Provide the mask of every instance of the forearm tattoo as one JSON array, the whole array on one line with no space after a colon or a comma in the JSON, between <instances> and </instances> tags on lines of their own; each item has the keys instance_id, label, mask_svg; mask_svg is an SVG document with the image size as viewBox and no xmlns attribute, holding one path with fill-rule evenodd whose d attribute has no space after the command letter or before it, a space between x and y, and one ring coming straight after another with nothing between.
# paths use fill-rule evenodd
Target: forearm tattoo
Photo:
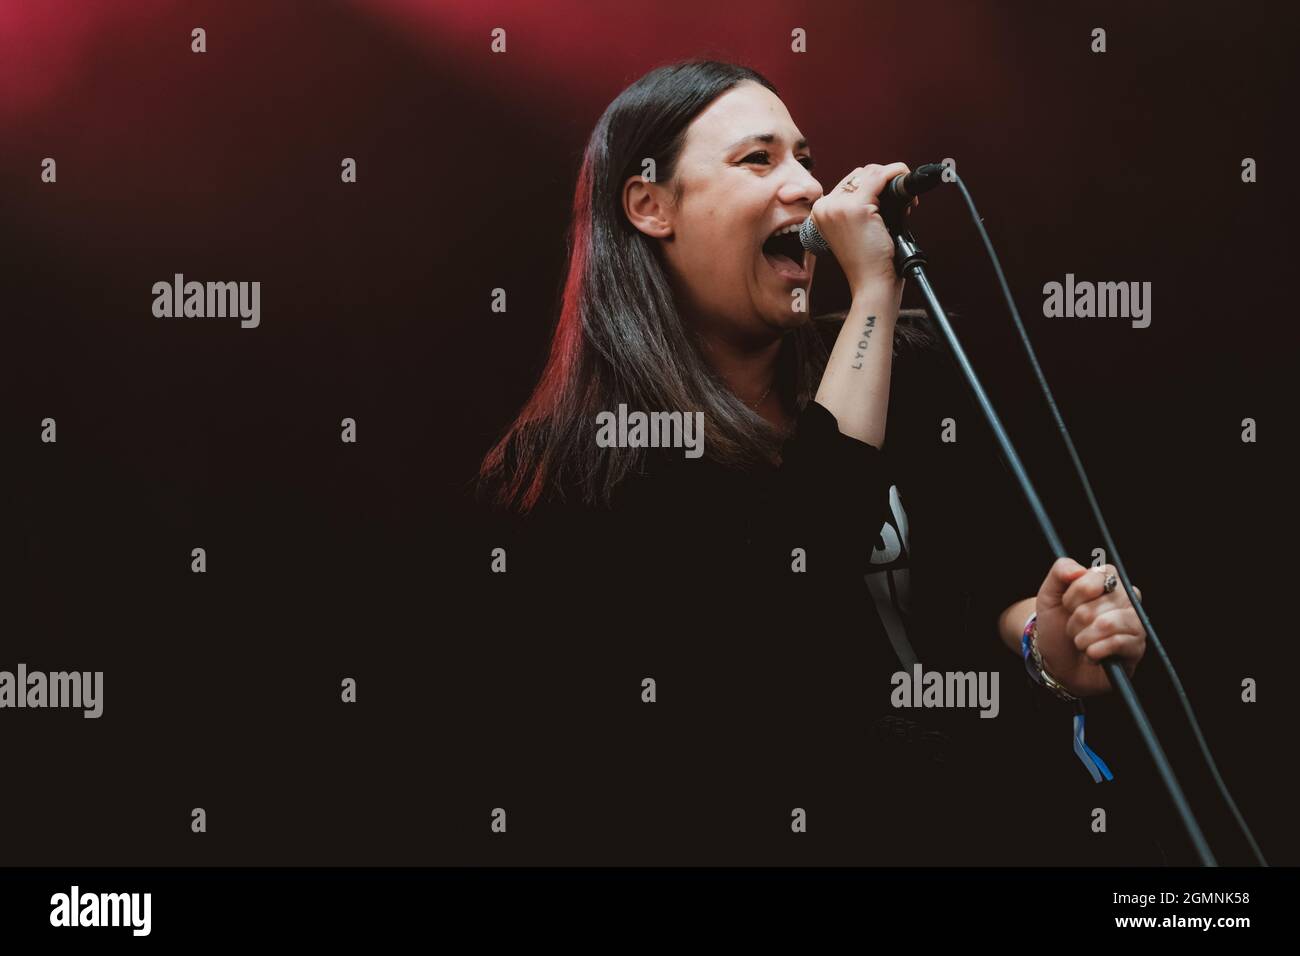
<instances>
[{"instance_id":1,"label":"forearm tattoo","mask_svg":"<svg viewBox=\"0 0 1300 956\"><path fill-rule=\"evenodd\" d=\"M861 338L857 344L857 350L855 357L858 363L850 367L854 369L858 369L862 368L862 360L869 343L869 339L874 327L876 320L876 316L868 316L866 320L866 326Z\"/></svg>"}]
</instances>

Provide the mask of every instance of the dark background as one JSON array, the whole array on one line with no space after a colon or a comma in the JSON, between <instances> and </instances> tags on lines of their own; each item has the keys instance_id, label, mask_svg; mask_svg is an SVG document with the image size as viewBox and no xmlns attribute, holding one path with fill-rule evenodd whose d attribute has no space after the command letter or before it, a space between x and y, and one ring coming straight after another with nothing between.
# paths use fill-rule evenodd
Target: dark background
<instances>
[{"instance_id":1,"label":"dark background","mask_svg":"<svg viewBox=\"0 0 1300 956\"><path fill-rule=\"evenodd\" d=\"M25 2L0 1L0 219L11 544L18 568L0 641L0 668L105 670L105 713L3 711L5 864L603 863L607 835L573 832L561 851L529 840L525 791L557 788L542 757L511 744L529 720L508 690L561 658L566 621L582 609L561 595L528 632L504 631L484 534L465 501L479 459L527 396L544 357L564 261L563 235L582 146L603 108L625 85L656 65L695 55L739 61L770 77L814 149L823 186L864 162L956 160L994 239L1042 362L1132 576L1189 692L1221 768L1271 863L1297 862L1290 686L1296 663L1289 600L1292 323L1289 141L1291 24L1283 5L952 3L928 4L748 3L581 4ZM964 343L1076 559L1100 545L957 194L929 196L915 222L944 303L966 315ZM178 272L190 279L262 282L262 323L153 318L151 285ZM1042 285L1070 272L1083 281L1152 281L1153 324L1041 317ZM1221 813L1179 713L1156 723L1206 818ZM848 305L843 282L825 267L815 290L817 312ZM487 808L514 805L510 843L487 832ZM359 704L339 704L342 677L359 679ZM1242 678L1259 681L1260 704L1239 703ZM359 444L338 442L342 417L358 420ZM189 573L192 547L207 548L208 574ZM206 807L210 833L191 834L189 812ZM339 182L341 158L358 160L358 184ZM489 32L506 28L509 53L491 55ZM58 444L38 441L43 417L58 420ZM1259 183L1240 183L1244 156L1259 161ZM793 27L807 29L809 53L789 52ZM208 53L190 53L192 27L207 29ZM1242 418L1258 420L1259 443L1240 442ZM39 182L45 156L58 160L58 184ZM1108 30L1108 53L1088 51L1095 26ZM489 311L494 287L508 290L508 313Z\"/></svg>"}]
</instances>

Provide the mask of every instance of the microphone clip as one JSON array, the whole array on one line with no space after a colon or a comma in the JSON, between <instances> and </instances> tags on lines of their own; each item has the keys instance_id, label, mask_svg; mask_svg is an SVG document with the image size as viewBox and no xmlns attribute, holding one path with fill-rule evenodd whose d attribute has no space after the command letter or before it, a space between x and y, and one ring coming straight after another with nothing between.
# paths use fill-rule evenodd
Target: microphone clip
<instances>
[{"instance_id":1,"label":"microphone clip","mask_svg":"<svg viewBox=\"0 0 1300 956\"><path fill-rule=\"evenodd\" d=\"M916 241L910 230L904 227L896 228L890 224L890 231L894 238L895 244L895 254L894 263L897 274L905 278L915 269L927 265L928 257Z\"/></svg>"}]
</instances>

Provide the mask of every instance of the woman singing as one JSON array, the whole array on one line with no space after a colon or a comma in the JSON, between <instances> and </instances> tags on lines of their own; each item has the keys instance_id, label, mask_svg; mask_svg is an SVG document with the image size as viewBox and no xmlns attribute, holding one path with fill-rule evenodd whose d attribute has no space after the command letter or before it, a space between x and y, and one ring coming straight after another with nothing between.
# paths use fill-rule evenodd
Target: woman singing
<instances>
[{"instance_id":1,"label":"woman singing","mask_svg":"<svg viewBox=\"0 0 1300 956\"><path fill-rule=\"evenodd\" d=\"M680 862L998 862L987 854L1042 842L1017 830L1028 800L1038 828L1056 825L1038 802L1052 778L1092 786L1065 738L1068 708L1037 710L1110 690L1099 660L1117 654L1131 674L1144 652L1144 633L1110 565L1092 571L1064 557L1052 565L992 452L924 317L900 309L904 287L876 198L903 163L859 165L824 191L804 137L770 82L750 69L720 62L692 61L655 69L612 101L591 135L578 177L569 238L569 267L549 358L529 401L482 463L480 486L509 518L496 527L511 584L499 610L532 636L524 658L549 680L531 704L527 729L539 771L576 792L549 795L557 813L579 801L573 827L621 862L642 862L657 853ZM832 321L813 319L808 299L817 260L800 247L796 227L811 215L841 264L852 291L851 307ZM919 708L896 674L914 675L912 665L1004 677L983 687L1001 700ZM1027 681L1023 650L1027 622L1045 671L1061 698ZM940 441L944 419L962 423L961 441ZM1049 728L1029 761L1029 722Z\"/></svg>"}]
</instances>

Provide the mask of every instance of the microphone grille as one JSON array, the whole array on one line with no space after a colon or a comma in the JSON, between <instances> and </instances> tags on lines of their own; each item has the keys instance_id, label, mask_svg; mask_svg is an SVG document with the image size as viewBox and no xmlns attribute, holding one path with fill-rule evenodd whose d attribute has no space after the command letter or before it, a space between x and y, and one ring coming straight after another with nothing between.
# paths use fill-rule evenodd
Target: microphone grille
<instances>
[{"instance_id":1,"label":"microphone grille","mask_svg":"<svg viewBox=\"0 0 1300 956\"><path fill-rule=\"evenodd\" d=\"M810 215L801 226L799 232L800 242L805 249L816 255L823 256L831 255L831 250L818 230L812 217Z\"/></svg>"}]
</instances>

